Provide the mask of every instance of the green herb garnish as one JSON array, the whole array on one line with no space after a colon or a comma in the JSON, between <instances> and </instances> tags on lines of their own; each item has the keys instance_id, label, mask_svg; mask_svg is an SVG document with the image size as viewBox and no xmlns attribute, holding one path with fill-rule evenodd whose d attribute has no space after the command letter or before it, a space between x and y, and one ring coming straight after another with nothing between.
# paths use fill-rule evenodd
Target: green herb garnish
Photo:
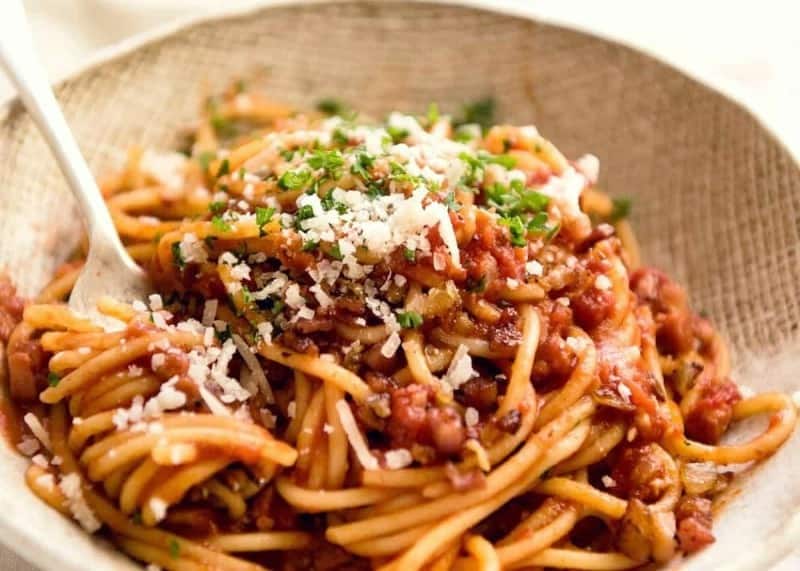
<instances>
[{"instance_id":1,"label":"green herb garnish","mask_svg":"<svg viewBox=\"0 0 800 571\"><path fill-rule=\"evenodd\" d=\"M421 326L423 322L423 317L418 313L414 311L409 311L405 312L397 312L397 320L401 327L408 329L415 329Z\"/></svg>"},{"instance_id":2,"label":"green herb garnish","mask_svg":"<svg viewBox=\"0 0 800 571\"><path fill-rule=\"evenodd\" d=\"M215 215L220 215L225 211L227 206L226 202L222 201L215 201L208 204L208 211Z\"/></svg>"},{"instance_id":3,"label":"green herb garnish","mask_svg":"<svg viewBox=\"0 0 800 571\"><path fill-rule=\"evenodd\" d=\"M171 251L173 258L173 262L179 269L183 269L185 267L186 263L181 252L180 246L180 242L173 242L171 245Z\"/></svg>"},{"instance_id":4,"label":"green herb garnish","mask_svg":"<svg viewBox=\"0 0 800 571\"><path fill-rule=\"evenodd\" d=\"M230 164L227 158L223 159L217 172L217 178L221 177L230 173Z\"/></svg>"},{"instance_id":5,"label":"green herb garnish","mask_svg":"<svg viewBox=\"0 0 800 571\"><path fill-rule=\"evenodd\" d=\"M311 181L312 173L307 170L288 170L278 179L278 185L285 190L298 190L303 188Z\"/></svg>"},{"instance_id":6,"label":"green herb garnish","mask_svg":"<svg viewBox=\"0 0 800 571\"><path fill-rule=\"evenodd\" d=\"M212 217L211 222L213 227L219 232L227 232L231 230L231 224L220 216L216 215L216 216Z\"/></svg>"},{"instance_id":7,"label":"green herb garnish","mask_svg":"<svg viewBox=\"0 0 800 571\"><path fill-rule=\"evenodd\" d=\"M612 203L613 205L609 220L612 224L629 217L632 209L632 199L629 197L618 197L613 199Z\"/></svg>"},{"instance_id":8,"label":"green herb garnish","mask_svg":"<svg viewBox=\"0 0 800 571\"><path fill-rule=\"evenodd\" d=\"M47 374L47 379L49 386L53 387L57 386L61 379L61 377L57 374L51 371Z\"/></svg>"}]
</instances>

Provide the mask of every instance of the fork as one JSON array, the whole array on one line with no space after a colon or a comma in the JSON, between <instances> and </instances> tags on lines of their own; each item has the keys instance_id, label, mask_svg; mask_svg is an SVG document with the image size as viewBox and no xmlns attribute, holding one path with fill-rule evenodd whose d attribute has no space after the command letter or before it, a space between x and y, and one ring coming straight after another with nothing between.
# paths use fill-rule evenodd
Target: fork
<instances>
[{"instance_id":1,"label":"fork","mask_svg":"<svg viewBox=\"0 0 800 571\"><path fill-rule=\"evenodd\" d=\"M88 316L107 329L115 324L96 309L99 297L108 296L121 301L131 301L144 298L152 290L143 270L134 262L123 246L93 175L84 159L56 100L45 73L36 56L21 0L3 0L0 9L0 63L19 92L19 96L50 147L78 203L88 230L89 250L86 262L75 284L69 299L69 307L78 313Z\"/></svg>"}]
</instances>

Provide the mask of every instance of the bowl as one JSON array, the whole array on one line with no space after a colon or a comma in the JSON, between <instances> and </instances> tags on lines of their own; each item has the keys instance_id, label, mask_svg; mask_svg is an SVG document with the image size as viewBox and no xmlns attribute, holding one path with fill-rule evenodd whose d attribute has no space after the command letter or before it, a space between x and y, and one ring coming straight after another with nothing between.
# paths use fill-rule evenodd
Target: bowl
<instances>
[{"instance_id":1,"label":"bowl","mask_svg":"<svg viewBox=\"0 0 800 571\"><path fill-rule=\"evenodd\" d=\"M107 51L57 86L58 97L94 171L102 174L119 165L130 144L165 148L174 144L174 132L196 115L201 89L224 85L234 77L260 75L273 98L302 108L331 95L375 116L393 109L423 111L431 100L447 111L484 96L495 97L500 121L534 124L570 157L591 151L601 159L600 185L613 194L634 197L633 219L647 263L666 269L688 288L694 306L710 316L730 342L739 383L757 389L799 390L800 324L800 168L790 152L746 108L690 76L632 48L582 32L484 8L447 3L342 1L321 3L271 3L213 19L184 23ZM27 295L36 291L76 244L80 223L75 205L46 147L20 103L14 99L0 111L0 260ZM715 521L717 543L682 563L684 569L764 569L786 555L800 538L800 488L795 477L800 467L800 438L796 435L771 459L742 475ZM133 569L137 566L44 505L27 490L21 474L26 463L6 444L0 445L0 540L37 566L68 571Z\"/></svg>"}]
</instances>

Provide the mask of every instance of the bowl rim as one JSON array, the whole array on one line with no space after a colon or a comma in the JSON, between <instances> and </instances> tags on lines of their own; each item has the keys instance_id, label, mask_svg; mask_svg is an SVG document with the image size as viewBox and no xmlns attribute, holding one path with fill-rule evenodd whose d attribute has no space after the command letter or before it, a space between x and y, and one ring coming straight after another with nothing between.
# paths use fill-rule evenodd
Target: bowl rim
<instances>
[{"instance_id":1,"label":"bowl rim","mask_svg":"<svg viewBox=\"0 0 800 571\"><path fill-rule=\"evenodd\" d=\"M572 22L564 15L549 15L536 3L529 4L524 0L244 0L238 5L233 7L222 4L206 12L179 17L100 48L53 76L50 84L58 86L96 68L197 25L255 13L267 9L303 5L318 5L344 3L410 3L462 7L511 16L584 34L639 53L685 76L738 106L756 120L757 124L769 134L791 157L796 167L800 169L800 132L796 135L790 135L787 126L790 122L784 121L766 105L756 101L755 97L736 83L721 76L711 76L697 65L688 60L681 60L655 51L619 34L588 24ZM13 92L0 99L0 120L20 99Z\"/></svg>"},{"instance_id":2,"label":"bowl rim","mask_svg":"<svg viewBox=\"0 0 800 571\"><path fill-rule=\"evenodd\" d=\"M651 50L625 38L590 25L571 22L565 17L545 14L539 4L528 4L519 0L245 0L236 7L227 6L217 7L207 12L180 17L101 48L51 78L51 84L57 87L84 74L198 25L253 14L275 8L306 5L386 3L411 3L469 8L489 13L501 14L579 33L637 52L687 77L737 106L752 117L761 128L780 146L787 151L795 166L800 170L800 136L795 139L787 135L782 121L737 84L722 77L711 77L697 66L687 61L679 61ZM748 556L733 563L730 569L737 571L754 571L770 568L791 555L800 541L800 508L798 508L780 535L772 538ZM11 524L0 513L0 543L33 565L43 568L55 566L81 571L62 561L45 549L34 549L42 544L36 541L25 527ZM0 99L0 122L5 122L20 103L18 95L12 93Z\"/></svg>"}]
</instances>

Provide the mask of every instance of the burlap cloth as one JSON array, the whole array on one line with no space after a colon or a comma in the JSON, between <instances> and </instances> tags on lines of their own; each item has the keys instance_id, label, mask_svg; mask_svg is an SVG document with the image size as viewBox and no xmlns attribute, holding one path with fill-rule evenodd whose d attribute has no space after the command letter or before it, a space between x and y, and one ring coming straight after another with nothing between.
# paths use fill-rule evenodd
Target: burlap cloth
<instances>
[{"instance_id":1,"label":"burlap cloth","mask_svg":"<svg viewBox=\"0 0 800 571\"><path fill-rule=\"evenodd\" d=\"M176 129L195 117L202 83L222 87L232 76L265 74L270 95L303 108L324 96L335 96L374 115L396 108L420 112L433 100L446 110L457 110L461 103L489 95L498 101L499 120L534 124L570 157L591 151L601 158L601 184L613 194L634 196L633 220L647 261L668 270L689 289L694 306L710 315L729 340L741 382L754 388L797 389L800 262L800 169L786 150L746 110L677 71L628 48L565 29L509 16L460 7L378 2L346 2L334 4L276 7L190 27L85 71L59 87L58 95L91 166L100 174L118 165L130 143L165 147L173 144ZM20 105L13 104L0 114L0 260L27 294L36 291L75 244L80 218L46 147ZM796 474L800 464L800 446L796 437L777 457L745 479L716 524L720 541L687 564L688 569L731 569L752 563L760 569L782 557L799 534L794 507L800 503ZM0 539L43 567L66 569L118 569L123 564L33 498L22 483L20 461L4 450L0 454Z\"/></svg>"}]
</instances>

